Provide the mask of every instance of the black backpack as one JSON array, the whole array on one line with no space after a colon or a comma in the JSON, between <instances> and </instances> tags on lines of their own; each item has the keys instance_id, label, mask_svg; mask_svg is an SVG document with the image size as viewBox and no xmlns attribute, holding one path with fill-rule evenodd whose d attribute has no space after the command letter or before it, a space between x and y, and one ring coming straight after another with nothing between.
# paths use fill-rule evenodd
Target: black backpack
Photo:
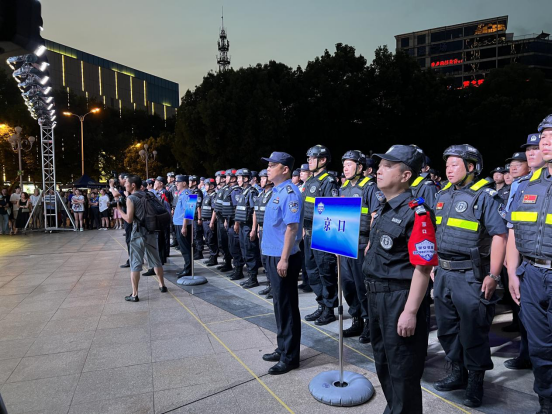
<instances>
[{"instance_id":1,"label":"black backpack","mask_svg":"<svg viewBox=\"0 0 552 414\"><path fill-rule=\"evenodd\" d=\"M163 230L170 225L171 220L171 216L162 203L152 192L149 191L145 192L139 192L132 194L139 198L146 216L142 217L136 216L139 221L139 225L145 228L150 232L158 232Z\"/></svg>"}]
</instances>

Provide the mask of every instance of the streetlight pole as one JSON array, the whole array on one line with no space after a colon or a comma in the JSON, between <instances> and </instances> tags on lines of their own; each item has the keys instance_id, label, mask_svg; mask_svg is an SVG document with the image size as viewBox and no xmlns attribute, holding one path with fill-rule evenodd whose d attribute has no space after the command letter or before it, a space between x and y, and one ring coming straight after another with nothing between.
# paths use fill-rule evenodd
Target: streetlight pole
<instances>
[{"instance_id":1,"label":"streetlight pole","mask_svg":"<svg viewBox=\"0 0 552 414\"><path fill-rule=\"evenodd\" d=\"M18 174L20 178L20 186L22 192L23 190L23 176L22 161L22 157L21 150L30 151L35 141L34 137L30 136L26 139L22 138L21 135L22 128L18 126L14 128L16 133L10 136L9 141L12 146L13 150L18 152L19 168Z\"/></svg>"},{"instance_id":2,"label":"streetlight pole","mask_svg":"<svg viewBox=\"0 0 552 414\"><path fill-rule=\"evenodd\" d=\"M149 147L148 144L144 144L144 149L139 151L139 154L143 161L144 160L145 160L146 168L146 179L149 179L149 174L148 163L149 157L151 157L155 160L157 153L157 151L153 151L152 153L148 153L147 151Z\"/></svg>"},{"instance_id":3,"label":"streetlight pole","mask_svg":"<svg viewBox=\"0 0 552 414\"><path fill-rule=\"evenodd\" d=\"M84 175L84 140L83 138L84 120L86 116L92 113L96 113L100 111L100 109L98 108L94 108L89 112L83 115L79 115L69 112L63 112L63 115L68 116L74 116L78 118L81 124L81 175Z\"/></svg>"}]
</instances>

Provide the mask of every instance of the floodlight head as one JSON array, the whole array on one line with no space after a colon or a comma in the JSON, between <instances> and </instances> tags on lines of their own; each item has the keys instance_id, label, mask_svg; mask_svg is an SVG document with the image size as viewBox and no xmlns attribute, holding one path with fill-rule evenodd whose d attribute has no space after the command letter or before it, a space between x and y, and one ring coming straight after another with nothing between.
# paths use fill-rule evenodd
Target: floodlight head
<instances>
[{"instance_id":1,"label":"floodlight head","mask_svg":"<svg viewBox=\"0 0 552 414\"><path fill-rule=\"evenodd\" d=\"M100 111L100 108L95 108L91 110L91 112L96 113Z\"/></svg>"},{"instance_id":2,"label":"floodlight head","mask_svg":"<svg viewBox=\"0 0 552 414\"><path fill-rule=\"evenodd\" d=\"M44 45L40 45L35 51L34 54L39 57L43 55L46 50L46 47Z\"/></svg>"},{"instance_id":3,"label":"floodlight head","mask_svg":"<svg viewBox=\"0 0 552 414\"><path fill-rule=\"evenodd\" d=\"M40 84L43 85L45 85L48 81L49 80L49 76L45 76L40 80Z\"/></svg>"},{"instance_id":4,"label":"floodlight head","mask_svg":"<svg viewBox=\"0 0 552 414\"><path fill-rule=\"evenodd\" d=\"M63 115L68 116L72 116L73 114L71 112L65 111L64 110Z\"/></svg>"}]
</instances>

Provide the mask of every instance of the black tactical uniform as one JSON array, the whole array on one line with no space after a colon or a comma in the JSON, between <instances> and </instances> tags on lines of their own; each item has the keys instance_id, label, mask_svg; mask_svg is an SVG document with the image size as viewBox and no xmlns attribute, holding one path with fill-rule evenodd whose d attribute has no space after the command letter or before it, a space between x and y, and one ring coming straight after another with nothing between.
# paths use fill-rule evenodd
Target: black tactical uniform
<instances>
[{"instance_id":1,"label":"black tactical uniform","mask_svg":"<svg viewBox=\"0 0 552 414\"><path fill-rule=\"evenodd\" d=\"M198 209L194 213L193 227L194 235L194 255L193 259L198 260L203 259L203 254L204 242L203 238L204 234L203 230L203 226L198 224ZM197 188L195 184L194 188L190 188L190 194L197 195L197 206L200 207L203 201L203 192ZM197 176L190 176L189 179L190 182L194 181L197 182Z\"/></svg>"},{"instance_id":2,"label":"black tactical uniform","mask_svg":"<svg viewBox=\"0 0 552 414\"><path fill-rule=\"evenodd\" d=\"M209 249L210 258L204 263L208 266L213 266L217 265L218 250L218 241L216 229L211 231L210 224L213 211L213 206L215 201L216 193L214 189L209 189L209 185L214 186L214 180L206 178L205 183L208 189L206 194L204 195L201 207L201 216L202 224L205 240Z\"/></svg>"},{"instance_id":3,"label":"black tactical uniform","mask_svg":"<svg viewBox=\"0 0 552 414\"><path fill-rule=\"evenodd\" d=\"M268 204L270 200L273 193L273 185L270 181L264 188L263 190L256 199L255 203L254 212L255 217L258 228L259 246L262 245L264 217L266 210ZM268 286L257 293L261 295L266 295L267 299L272 298L270 281L268 278ZM260 249L262 266L266 269L266 256L262 252L262 248ZM267 170L262 170L259 174L259 178L263 177L267 177Z\"/></svg>"},{"instance_id":4,"label":"black tactical uniform","mask_svg":"<svg viewBox=\"0 0 552 414\"><path fill-rule=\"evenodd\" d=\"M219 248L223 253L223 259L224 263L220 266L217 266L217 269L224 272L232 270L231 262L232 256L230 255L227 231L224 224L225 220L223 214L223 200L225 193L228 188L228 185L224 185L217 190L215 200L214 209L216 214L217 234L218 244Z\"/></svg>"},{"instance_id":5,"label":"black tactical uniform","mask_svg":"<svg viewBox=\"0 0 552 414\"><path fill-rule=\"evenodd\" d=\"M414 198L423 198L425 202L430 208L434 209L435 205L435 198L438 191L437 187L431 178L429 173L423 173L415 179L411 186L411 190Z\"/></svg>"},{"instance_id":6,"label":"black tactical uniform","mask_svg":"<svg viewBox=\"0 0 552 414\"><path fill-rule=\"evenodd\" d=\"M235 213L238 197L242 194L243 189L237 185L237 181L231 184L230 183L224 192L222 203L222 214L227 223L228 247L233 260L233 271L229 278L232 280L238 280L244 277L243 272L244 260L241 252L239 240L239 234L235 232L234 228L235 220ZM236 170L227 170L227 177L235 177Z\"/></svg>"}]
</instances>

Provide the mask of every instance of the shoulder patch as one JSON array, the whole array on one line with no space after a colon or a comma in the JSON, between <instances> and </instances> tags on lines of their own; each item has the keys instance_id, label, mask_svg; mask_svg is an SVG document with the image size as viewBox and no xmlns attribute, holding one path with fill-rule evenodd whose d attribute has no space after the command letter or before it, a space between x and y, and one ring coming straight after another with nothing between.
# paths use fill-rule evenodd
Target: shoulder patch
<instances>
[{"instance_id":1,"label":"shoulder patch","mask_svg":"<svg viewBox=\"0 0 552 414\"><path fill-rule=\"evenodd\" d=\"M286 187L287 191L287 193L291 194L294 193L293 189L291 185L287 185Z\"/></svg>"},{"instance_id":2,"label":"shoulder patch","mask_svg":"<svg viewBox=\"0 0 552 414\"><path fill-rule=\"evenodd\" d=\"M427 211L423 205L421 205L415 208L415 213L420 216L426 215L427 213Z\"/></svg>"},{"instance_id":3,"label":"shoulder patch","mask_svg":"<svg viewBox=\"0 0 552 414\"><path fill-rule=\"evenodd\" d=\"M330 182L334 182L335 180L333 176L329 175L328 176L327 180Z\"/></svg>"},{"instance_id":4,"label":"shoulder patch","mask_svg":"<svg viewBox=\"0 0 552 414\"><path fill-rule=\"evenodd\" d=\"M485 189L485 191L490 194L489 195L494 197L495 196L499 193L495 190L488 188Z\"/></svg>"}]
</instances>

